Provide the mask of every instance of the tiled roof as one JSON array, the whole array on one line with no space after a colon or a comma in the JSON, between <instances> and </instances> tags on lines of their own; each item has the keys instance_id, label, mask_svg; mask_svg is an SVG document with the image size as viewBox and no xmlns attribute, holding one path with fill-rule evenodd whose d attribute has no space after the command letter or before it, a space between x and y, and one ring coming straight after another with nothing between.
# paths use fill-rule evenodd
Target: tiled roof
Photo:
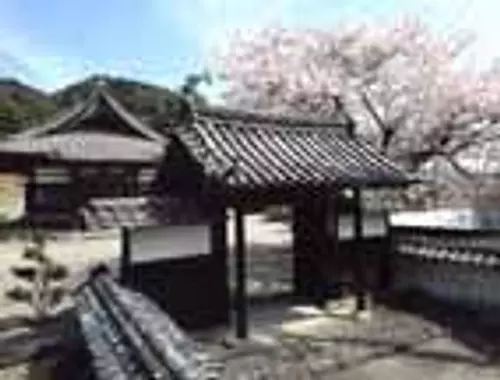
<instances>
[{"instance_id":1,"label":"tiled roof","mask_svg":"<svg viewBox=\"0 0 500 380\"><path fill-rule=\"evenodd\" d=\"M216 379L223 368L215 356L206 351L204 347L186 334L173 319L142 294L119 285L106 274L102 273L94 276L81 286L75 295L75 309L81 332L89 350L96 378L104 380L127 379L184 379L188 380Z\"/></svg>"},{"instance_id":2,"label":"tiled roof","mask_svg":"<svg viewBox=\"0 0 500 380\"><path fill-rule=\"evenodd\" d=\"M141 121L122 106L118 101L114 99L102 85L97 85L87 99L62 112L41 126L30 128L25 131L11 136L6 140L0 142L0 153L13 154L27 154L36 155L50 159L90 161L149 162L159 160L163 153L166 137Z\"/></svg>"},{"instance_id":3,"label":"tiled roof","mask_svg":"<svg viewBox=\"0 0 500 380\"><path fill-rule=\"evenodd\" d=\"M5 141L0 142L0 152L9 153L17 153L21 152L28 153L37 154L50 159L79 160L83 161L156 162L161 158L164 152L164 148L162 144L153 141L122 135L103 132L79 132L57 134L34 137L10 139Z\"/></svg>"},{"instance_id":4,"label":"tiled roof","mask_svg":"<svg viewBox=\"0 0 500 380\"><path fill-rule=\"evenodd\" d=\"M59 113L43 125L37 127L33 127L12 136L11 138L19 138L23 139L39 137L51 134L64 133L80 129L79 126L83 121L90 119L94 116L107 112L112 115L116 116L122 127L125 127L132 135L153 141L163 142L166 138L128 111L109 93L104 84L97 84L86 100L77 103L72 107Z\"/></svg>"},{"instance_id":5,"label":"tiled roof","mask_svg":"<svg viewBox=\"0 0 500 380\"><path fill-rule=\"evenodd\" d=\"M328 124L326 121L290 119L285 117L270 117L234 112L197 113L191 125L177 128L173 133L176 139L186 146L188 150L203 167L207 175L215 177L229 187L277 187L294 187L299 185L318 186L334 186L353 185L368 186L405 185L414 179L388 159L380 154L369 144L349 136L344 125L337 122Z\"/></svg>"},{"instance_id":6,"label":"tiled roof","mask_svg":"<svg viewBox=\"0 0 500 380\"><path fill-rule=\"evenodd\" d=\"M91 229L113 228L121 226L135 227L161 225L182 224L194 224L199 223L206 219L206 215L202 208L198 203L188 200L169 197L122 197L120 198L98 198L90 200L89 203L80 210L83 216L86 226Z\"/></svg>"},{"instance_id":7,"label":"tiled roof","mask_svg":"<svg viewBox=\"0 0 500 380\"><path fill-rule=\"evenodd\" d=\"M491 237L487 239L470 236L461 237L431 236L433 235L407 233L402 230L397 230L393 229L393 249L398 255L417 258L426 261L436 261L460 264L474 265L480 267L500 267L500 252L495 244L492 245Z\"/></svg>"}]
</instances>

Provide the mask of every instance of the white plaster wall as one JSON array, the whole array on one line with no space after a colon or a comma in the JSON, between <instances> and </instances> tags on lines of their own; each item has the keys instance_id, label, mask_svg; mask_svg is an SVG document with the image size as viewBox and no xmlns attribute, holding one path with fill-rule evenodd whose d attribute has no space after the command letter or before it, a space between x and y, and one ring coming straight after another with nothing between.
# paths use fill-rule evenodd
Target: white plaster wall
<instances>
[{"instance_id":1,"label":"white plaster wall","mask_svg":"<svg viewBox=\"0 0 500 380\"><path fill-rule=\"evenodd\" d=\"M412 288L423 290L434 296L453 301L466 303L472 305L482 304L486 306L500 306L500 272L493 269L477 267L469 264L454 265L439 263L423 263L415 264L415 260L410 262L400 257L397 268L395 279L395 285L396 289L401 290Z\"/></svg>"},{"instance_id":2,"label":"white plaster wall","mask_svg":"<svg viewBox=\"0 0 500 380\"><path fill-rule=\"evenodd\" d=\"M210 253L210 230L209 225L195 225L193 226L171 226L149 227L140 228L131 232L131 248L132 262L148 262L160 259L189 257Z\"/></svg>"}]
</instances>

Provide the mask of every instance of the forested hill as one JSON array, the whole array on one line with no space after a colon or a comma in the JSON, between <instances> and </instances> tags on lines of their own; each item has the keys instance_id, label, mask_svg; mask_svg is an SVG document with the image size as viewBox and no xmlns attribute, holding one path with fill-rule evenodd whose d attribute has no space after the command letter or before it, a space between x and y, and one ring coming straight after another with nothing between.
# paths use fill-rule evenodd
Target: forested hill
<instances>
[{"instance_id":1,"label":"forested hill","mask_svg":"<svg viewBox=\"0 0 500 380\"><path fill-rule=\"evenodd\" d=\"M55 92L50 93L31 87L16 80L7 78L0 79L0 134L4 135L18 131L47 119L57 111L67 107L88 96L97 77L92 77L70 85ZM162 87L124 78L106 77L106 82L110 92L117 99L130 111L149 122L155 127L159 127L160 122L179 115L183 104L178 92Z\"/></svg>"}]
</instances>

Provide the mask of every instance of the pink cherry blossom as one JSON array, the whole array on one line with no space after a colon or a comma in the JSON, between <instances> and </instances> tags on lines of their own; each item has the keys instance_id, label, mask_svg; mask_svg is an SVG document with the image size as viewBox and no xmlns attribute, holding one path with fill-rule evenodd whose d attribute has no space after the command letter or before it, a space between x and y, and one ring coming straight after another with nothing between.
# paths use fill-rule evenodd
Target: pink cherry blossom
<instances>
[{"instance_id":1,"label":"pink cherry blossom","mask_svg":"<svg viewBox=\"0 0 500 380\"><path fill-rule=\"evenodd\" d=\"M437 157L453 161L455 166L461 163L455 159L467 150L493 138L491 125L495 123L500 114L500 66L480 73L460 65L459 57L470 41L469 35L452 34L444 36L433 33L419 20L403 17L390 25L362 24L324 30L311 28L306 29L267 28L252 32L235 34L224 53L217 55L213 69L223 78L225 100L229 106L254 109L275 113L316 115L328 117L335 115L335 97L340 95L347 109L356 122L358 134L372 142L383 152L412 170L419 171Z\"/></svg>"},{"instance_id":2,"label":"pink cherry blossom","mask_svg":"<svg viewBox=\"0 0 500 380\"><path fill-rule=\"evenodd\" d=\"M268 28L245 34L237 34L230 42L225 54L218 57L216 70L224 80L225 90L224 98L229 105L278 113L317 114L331 117L335 112L334 97L340 95L358 123L358 133L374 139L384 152L407 164L411 164L412 156L427 150L432 153L452 154L457 135L466 136L469 124L493 118L500 110L500 84L498 72L472 73L456 66L456 57L465 39L457 38L449 39L434 35L419 21L402 19L389 26L362 25L330 30ZM367 109L367 101L371 106L371 110Z\"/></svg>"}]
</instances>

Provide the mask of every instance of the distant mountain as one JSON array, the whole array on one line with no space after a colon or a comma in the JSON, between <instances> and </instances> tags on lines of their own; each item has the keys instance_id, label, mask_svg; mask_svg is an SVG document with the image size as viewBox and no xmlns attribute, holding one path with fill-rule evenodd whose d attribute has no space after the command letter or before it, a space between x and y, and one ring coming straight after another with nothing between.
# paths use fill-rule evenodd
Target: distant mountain
<instances>
[{"instance_id":1,"label":"distant mountain","mask_svg":"<svg viewBox=\"0 0 500 380\"><path fill-rule=\"evenodd\" d=\"M0 134L6 134L14 132L47 118L57 110L57 106L48 94L42 91L24 84L16 80L10 79L0 79Z\"/></svg>"},{"instance_id":2,"label":"distant mountain","mask_svg":"<svg viewBox=\"0 0 500 380\"><path fill-rule=\"evenodd\" d=\"M180 93L166 88L129 79L114 77L93 76L65 87L53 93L48 93L26 85L16 80L8 79L0 79L0 134L4 135L13 132L18 131L47 119L57 111L71 106L77 102L86 98L90 93L96 81L104 80L111 94L129 110L136 115L156 128L164 128L166 122L177 120L184 114L186 105L184 98ZM198 101L204 101L201 97Z\"/></svg>"}]
</instances>

